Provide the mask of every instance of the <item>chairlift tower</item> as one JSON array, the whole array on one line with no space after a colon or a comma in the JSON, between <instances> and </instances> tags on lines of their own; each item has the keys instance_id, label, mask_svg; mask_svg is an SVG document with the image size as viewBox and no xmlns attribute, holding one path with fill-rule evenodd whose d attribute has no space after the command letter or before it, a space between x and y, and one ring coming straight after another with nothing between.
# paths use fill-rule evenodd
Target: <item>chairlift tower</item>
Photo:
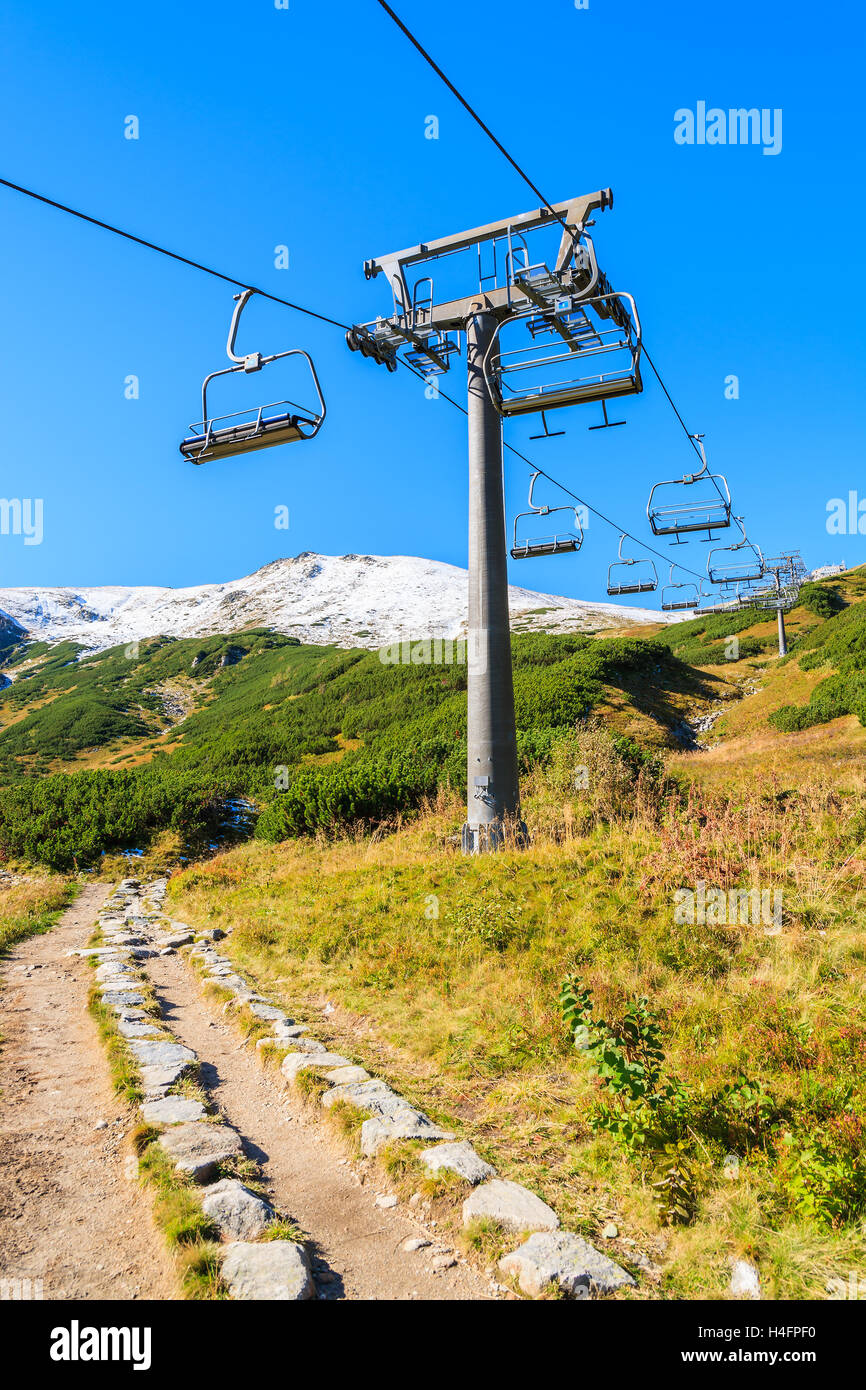
<instances>
[{"instance_id":1,"label":"chairlift tower","mask_svg":"<svg viewBox=\"0 0 866 1390\"><path fill-rule=\"evenodd\" d=\"M780 657L786 656L788 651L785 624L785 613L795 606L798 600L801 586L806 576L806 570L799 551L793 550L764 561L764 574L773 582L767 588L753 592L747 599L751 606L777 612L778 652Z\"/></svg>"},{"instance_id":2,"label":"chairlift tower","mask_svg":"<svg viewBox=\"0 0 866 1390\"><path fill-rule=\"evenodd\" d=\"M593 243L586 231L592 213L612 207L612 193L606 189L367 261L363 269L368 280L384 274L393 293L392 315L349 329L347 346L394 371L401 349L408 364L423 376L446 373L466 336L469 473L469 531L467 816L461 837L464 853L483 853L526 836L521 820L509 618L503 464L502 419L512 414L535 413L566 406L640 391L640 328L632 297L615 293L597 263ZM475 248L478 258L478 287L464 297L437 304L429 273L409 284L412 268ZM558 223L563 227L554 266L531 263L525 236ZM531 346L509 355L501 347L500 334L511 323L527 330L533 344L537 335L554 339L554 351ZM602 354L605 369L574 377L575 363L582 369ZM516 374L543 368L547 379L539 386ZM492 253L492 273L485 273L482 250Z\"/></svg>"}]
</instances>

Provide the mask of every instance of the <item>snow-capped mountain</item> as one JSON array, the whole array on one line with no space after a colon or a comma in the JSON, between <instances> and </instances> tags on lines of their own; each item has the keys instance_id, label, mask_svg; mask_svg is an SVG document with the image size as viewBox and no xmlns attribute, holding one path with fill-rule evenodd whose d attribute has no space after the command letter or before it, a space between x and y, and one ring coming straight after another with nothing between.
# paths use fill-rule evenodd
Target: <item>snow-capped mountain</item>
<instances>
[{"instance_id":1,"label":"snow-capped mountain","mask_svg":"<svg viewBox=\"0 0 866 1390\"><path fill-rule=\"evenodd\" d=\"M275 561L243 579L179 589L155 587L0 588L0 615L26 631L30 639L77 642L94 651L158 635L185 638L235 632L249 627L263 627L313 643L375 648L400 640L430 637L455 638L465 632L467 621L467 571L453 565L414 557L350 555L338 557L306 553ZM510 608L514 630L560 632L659 623L669 616L651 610L608 603L591 603L510 587Z\"/></svg>"}]
</instances>

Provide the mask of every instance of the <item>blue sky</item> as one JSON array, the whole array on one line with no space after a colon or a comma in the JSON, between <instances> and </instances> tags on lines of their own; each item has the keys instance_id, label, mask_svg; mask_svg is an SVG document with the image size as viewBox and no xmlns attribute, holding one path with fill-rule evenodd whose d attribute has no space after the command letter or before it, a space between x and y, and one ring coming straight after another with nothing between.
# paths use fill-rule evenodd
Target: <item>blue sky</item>
<instances>
[{"instance_id":1,"label":"blue sky","mask_svg":"<svg viewBox=\"0 0 866 1390\"><path fill-rule=\"evenodd\" d=\"M398 0L396 7L551 200L611 185L616 201L594 230L600 260L615 286L636 295L648 347L691 428L705 431L711 463L727 475L736 505L767 552L800 545L808 564L866 560L865 537L827 535L826 502L857 488L865 499L862 414L862 164L858 164L863 53L861 9L851 4L732 0L723 8L632 0L540 0L530 9L515 0ZM351 322L389 310L385 281L364 281L364 258L532 208L537 201L372 0L291 0L287 11L266 0L193 6L151 0L136 6L6 0L0 26L0 174L264 288ZM45 499L43 544L0 535L0 585L191 584L237 577L279 556L299 552L413 554L466 563L466 421L404 372L393 376L346 350L339 331L254 299L244 321L243 345L267 351L302 345L316 356L329 413L318 440L194 469L176 449L197 408L202 376L223 365L232 288L0 188L2 496ZM649 372L645 393L622 404L627 428L588 434L595 406L551 416L566 437L529 445L538 420L506 425L506 436L576 491L649 542L645 506L651 483L689 468L689 446ZM697 105L783 109L782 153L767 157L760 147L676 145L673 112ZM511 582L579 597L600 598L618 535L593 518L580 556L512 563ZM529 470L513 457L505 463L508 514L524 507ZM702 570L707 548L696 542L677 557ZM444 384L459 399L466 389L460 362ZM289 246L290 269L274 268L274 247ZM725 376L739 376L740 399L725 400ZM140 139L123 139L126 116L139 117ZM439 116L439 140L425 140L425 117ZM127 376L139 377L140 399L124 399ZM290 510L289 532L273 527L278 506Z\"/></svg>"}]
</instances>

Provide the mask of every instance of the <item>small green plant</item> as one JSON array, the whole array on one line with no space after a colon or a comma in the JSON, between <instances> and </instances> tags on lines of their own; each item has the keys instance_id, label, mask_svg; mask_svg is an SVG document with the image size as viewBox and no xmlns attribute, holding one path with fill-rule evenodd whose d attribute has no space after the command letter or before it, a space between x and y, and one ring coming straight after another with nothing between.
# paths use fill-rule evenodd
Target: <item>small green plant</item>
<instances>
[{"instance_id":1,"label":"small green plant","mask_svg":"<svg viewBox=\"0 0 866 1390\"><path fill-rule=\"evenodd\" d=\"M593 1016L591 991L575 975L565 980L560 993L560 1006L565 1024L574 1037L576 1046L588 1054L612 1101L599 1107L593 1118L594 1127L606 1129L631 1148L643 1147L682 1109L687 1097L683 1084L662 1080L662 1071L665 1058L658 1015L645 995L631 1002L619 1022L612 1024Z\"/></svg>"},{"instance_id":2,"label":"small green plant","mask_svg":"<svg viewBox=\"0 0 866 1390\"><path fill-rule=\"evenodd\" d=\"M591 992L575 975L564 981L559 998L564 1021L575 1038L575 1044L591 1057L598 1076L611 1099L598 1105L589 1120L593 1128L607 1131L630 1151L658 1151L661 1155L658 1180L652 1185L664 1221L669 1224L692 1222L697 1209L699 1165L692 1152L694 1134L687 1120L694 1097L682 1081L663 1077L665 1057L659 1015L644 995L628 1004L621 1019L615 1025L593 1017Z\"/></svg>"},{"instance_id":3,"label":"small green plant","mask_svg":"<svg viewBox=\"0 0 866 1390\"><path fill-rule=\"evenodd\" d=\"M659 1164L659 1178L652 1184L662 1220L669 1225L689 1225L696 1215L698 1195L698 1166L687 1141L681 1141L664 1145L663 1156Z\"/></svg>"},{"instance_id":4,"label":"small green plant","mask_svg":"<svg viewBox=\"0 0 866 1390\"><path fill-rule=\"evenodd\" d=\"M306 1236L299 1226L289 1220L278 1218L267 1225L260 1238L264 1241L271 1241L280 1240L289 1241L301 1245L305 1244Z\"/></svg>"},{"instance_id":5,"label":"small green plant","mask_svg":"<svg viewBox=\"0 0 866 1390\"><path fill-rule=\"evenodd\" d=\"M500 894L487 897L473 896L461 898L450 910L451 933L456 945L466 948L476 947L486 950L504 951L519 936L522 907Z\"/></svg>"},{"instance_id":6,"label":"small green plant","mask_svg":"<svg viewBox=\"0 0 866 1390\"><path fill-rule=\"evenodd\" d=\"M791 1134L785 1134L780 1149L777 1174L780 1187L791 1209L799 1216L826 1228L837 1227L860 1216L866 1203L866 1163L859 1147L851 1153L820 1139L803 1142Z\"/></svg>"}]
</instances>

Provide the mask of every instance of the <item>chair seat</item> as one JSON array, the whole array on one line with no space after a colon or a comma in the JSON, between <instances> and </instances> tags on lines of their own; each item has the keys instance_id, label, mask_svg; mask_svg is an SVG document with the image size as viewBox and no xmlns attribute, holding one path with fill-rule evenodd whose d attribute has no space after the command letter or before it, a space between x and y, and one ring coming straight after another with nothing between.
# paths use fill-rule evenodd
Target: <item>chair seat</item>
<instances>
[{"instance_id":1,"label":"chair seat","mask_svg":"<svg viewBox=\"0 0 866 1390\"><path fill-rule=\"evenodd\" d=\"M197 463L212 459L232 456L246 452L298 441L309 437L309 432L315 432L317 422L308 418L293 414L283 414L276 416L211 430L209 434L201 434L185 438L180 446L180 452L186 457Z\"/></svg>"},{"instance_id":2,"label":"chair seat","mask_svg":"<svg viewBox=\"0 0 866 1390\"><path fill-rule=\"evenodd\" d=\"M639 393L643 390L639 373L603 380L594 380L543 387L535 391L503 397L500 408L502 415L507 417L593 402Z\"/></svg>"},{"instance_id":3,"label":"chair seat","mask_svg":"<svg viewBox=\"0 0 866 1390\"><path fill-rule=\"evenodd\" d=\"M514 546L511 550L512 559L532 558L570 552L574 552L579 548L580 542L576 537L566 536L534 541L528 541L521 545Z\"/></svg>"},{"instance_id":4,"label":"chair seat","mask_svg":"<svg viewBox=\"0 0 866 1390\"><path fill-rule=\"evenodd\" d=\"M657 584L648 581L634 584L627 584L610 586L607 591L609 595L625 595L652 592L657 588Z\"/></svg>"}]
</instances>

